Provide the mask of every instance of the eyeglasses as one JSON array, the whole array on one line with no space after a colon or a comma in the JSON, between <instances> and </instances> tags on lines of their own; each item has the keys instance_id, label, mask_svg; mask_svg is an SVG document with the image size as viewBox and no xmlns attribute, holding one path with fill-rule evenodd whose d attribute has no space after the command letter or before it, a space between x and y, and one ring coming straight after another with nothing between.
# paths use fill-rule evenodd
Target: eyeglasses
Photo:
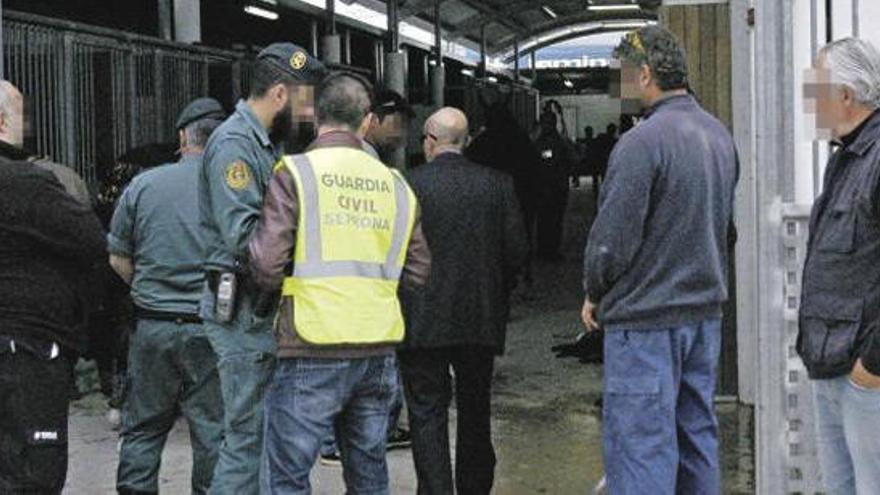
<instances>
[{"instance_id":1,"label":"eyeglasses","mask_svg":"<svg viewBox=\"0 0 880 495\"><path fill-rule=\"evenodd\" d=\"M437 137L434 135L430 133L426 133L422 135L422 141L424 141L429 138L433 140L437 141Z\"/></svg>"}]
</instances>

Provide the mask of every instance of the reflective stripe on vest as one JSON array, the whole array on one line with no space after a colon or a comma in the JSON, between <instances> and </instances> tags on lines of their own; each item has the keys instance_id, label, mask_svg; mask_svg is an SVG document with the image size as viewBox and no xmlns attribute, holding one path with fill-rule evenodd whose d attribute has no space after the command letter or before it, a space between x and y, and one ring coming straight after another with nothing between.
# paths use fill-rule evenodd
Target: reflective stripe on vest
<instances>
[{"instance_id":1,"label":"reflective stripe on vest","mask_svg":"<svg viewBox=\"0 0 880 495\"><path fill-rule=\"evenodd\" d=\"M362 151L342 148L327 148L285 158L283 162L294 177L297 188L300 210L293 275L284 280L283 294L294 299L294 323L298 336L306 342L319 345L397 343L403 339L403 322L396 294L405 259L405 250L412 232L416 202L414 194L399 175Z\"/></svg>"}]
</instances>

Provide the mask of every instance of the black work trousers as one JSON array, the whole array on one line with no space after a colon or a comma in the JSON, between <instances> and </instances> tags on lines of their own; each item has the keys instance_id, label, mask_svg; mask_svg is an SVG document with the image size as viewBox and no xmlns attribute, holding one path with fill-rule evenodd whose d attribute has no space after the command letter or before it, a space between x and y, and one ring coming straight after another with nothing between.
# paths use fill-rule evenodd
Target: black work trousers
<instances>
[{"instance_id":1,"label":"black work trousers","mask_svg":"<svg viewBox=\"0 0 880 495\"><path fill-rule=\"evenodd\" d=\"M568 191L566 183L565 187L555 188L551 191L545 191L537 213L537 253L539 258L552 259L560 257L563 238L565 214L567 209Z\"/></svg>"},{"instance_id":2,"label":"black work trousers","mask_svg":"<svg viewBox=\"0 0 880 495\"><path fill-rule=\"evenodd\" d=\"M13 493L56 494L61 492L66 478L68 458L67 436L69 395L72 379L72 360L62 355L51 358L42 349L29 351L21 341L13 346L9 340L0 336L0 494Z\"/></svg>"},{"instance_id":3,"label":"black work trousers","mask_svg":"<svg viewBox=\"0 0 880 495\"><path fill-rule=\"evenodd\" d=\"M406 350L398 353L409 414L409 421L412 438L412 450L418 481L418 495L445 495L454 493L448 433L448 411L452 396L452 378L449 368L453 369L457 414L457 432L455 464L455 492L464 495L480 495L489 493L493 484L496 459L491 439L491 411L490 396L495 354L491 347L458 346L430 349Z\"/></svg>"}]
</instances>

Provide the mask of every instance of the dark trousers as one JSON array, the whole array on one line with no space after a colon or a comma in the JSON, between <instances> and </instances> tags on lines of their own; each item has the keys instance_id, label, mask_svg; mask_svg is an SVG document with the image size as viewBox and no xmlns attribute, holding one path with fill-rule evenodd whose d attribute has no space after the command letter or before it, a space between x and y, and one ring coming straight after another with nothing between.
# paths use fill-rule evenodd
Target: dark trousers
<instances>
[{"instance_id":1,"label":"dark trousers","mask_svg":"<svg viewBox=\"0 0 880 495\"><path fill-rule=\"evenodd\" d=\"M431 349L406 350L399 353L399 358L408 410L412 442L412 450L418 481L419 495L454 494L448 434L448 411L452 396L452 379L449 368L453 369L457 412L457 430L455 476L455 486L457 493L465 495L489 494L493 483L496 459L491 439L490 405L491 385L494 362L494 350L487 347L462 346Z\"/></svg>"},{"instance_id":2,"label":"dark trousers","mask_svg":"<svg viewBox=\"0 0 880 495\"><path fill-rule=\"evenodd\" d=\"M567 185L563 188L556 188L552 191L546 192L539 206L537 214L537 252L539 257L548 258L559 256L562 244L564 219L567 206L568 191Z\"/></svg>"},{"instance_id":3,"label":"dark trousers","mask_svg":"<svg viewBox=\"0 0 880 495\"><path fill-rule=\"evenodd\" d=\"M0 336L0 493L25 493L56 494L61 492L66 479L68 458L68 445L67 440L69 393L72 382L71 360L64 356L50 358L49 353L28 351L21 342L17 344L14 351L8 340Z\"/></svg>"}]
</instances>

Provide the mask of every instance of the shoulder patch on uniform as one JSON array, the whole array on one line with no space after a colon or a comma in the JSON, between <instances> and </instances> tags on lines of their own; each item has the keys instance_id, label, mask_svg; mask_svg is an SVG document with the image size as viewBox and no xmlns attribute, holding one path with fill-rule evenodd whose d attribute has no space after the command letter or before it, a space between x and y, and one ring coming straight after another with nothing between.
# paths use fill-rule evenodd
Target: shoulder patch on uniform
<instances>
[{"instance_id":1,"label":"shoulder patch on uniform","mask_svg":"<svg viewBox=\"0 0 880 495\"><path fill-rule=\"evenodd\" d=\"M253 180L252 174L249 166L239 159L229 165L226 169L225 176L226 182L229 187L236 191L242 190L249 186Z\"/></svg>"}]
</instances>

